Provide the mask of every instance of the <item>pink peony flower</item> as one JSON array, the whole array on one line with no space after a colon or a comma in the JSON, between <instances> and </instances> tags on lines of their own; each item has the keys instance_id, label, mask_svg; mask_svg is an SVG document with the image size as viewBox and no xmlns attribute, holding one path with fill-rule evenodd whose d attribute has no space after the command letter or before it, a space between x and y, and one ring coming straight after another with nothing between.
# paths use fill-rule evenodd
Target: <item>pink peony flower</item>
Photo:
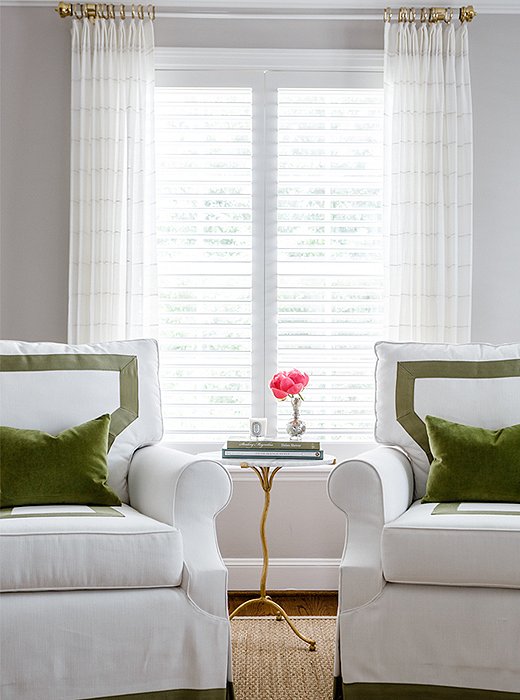
<instances>
[{"instance_id":1,"label":"pink peony flower","mask_svg":"<svg viewBox=\"0 0 520 700\"><path fill-rule=\"evenodd\" d=\"M274 395L277 399L284 400L289 396L292 397L300 394L301 391L307 386L309 379L308 375L299 371L299 370L294 369L289 372L279 372L274 375L269 385Z\"/></svg>"}]
</instances>

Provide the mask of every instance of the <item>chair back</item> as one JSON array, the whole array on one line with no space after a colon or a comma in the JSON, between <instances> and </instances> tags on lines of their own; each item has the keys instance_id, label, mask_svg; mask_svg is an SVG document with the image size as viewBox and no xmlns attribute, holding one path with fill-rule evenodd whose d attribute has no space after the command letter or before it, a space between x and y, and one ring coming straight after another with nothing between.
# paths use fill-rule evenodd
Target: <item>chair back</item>
<instances>
[{"instance_id":1,"label":"chair back","mask_svg":"<svg viewBox=\"0 0 520 700\"><path fill-rule=\"evenodd\" d=\"M481 344L437 344L381 342L376 344L376 422L375 435L377 443L400 446L410 458L414 472L416 497L424 496L431 458L424 419L426 415L438 416L450 421L493 430L520 423L520 344L493 345Z\"/></svg>"},{"instance_id":2,"label":"chair back","mask_svg":"<svg viewBox=\"0 0 520 700\"><path fill-rule=\"evenodd\" d=\"M54 435L106 413L111 414L108 461L109 471L108 483L118 494L123 501L128 502L127 475L131 458L137 448L158 442L162 436L161 400L158 373L158 348L155 340L129 340L90 345L69 345L45 342L35 343L12 341L0 341L0 424L18 428L41 430Z\"/></svg>"}]
</instances>

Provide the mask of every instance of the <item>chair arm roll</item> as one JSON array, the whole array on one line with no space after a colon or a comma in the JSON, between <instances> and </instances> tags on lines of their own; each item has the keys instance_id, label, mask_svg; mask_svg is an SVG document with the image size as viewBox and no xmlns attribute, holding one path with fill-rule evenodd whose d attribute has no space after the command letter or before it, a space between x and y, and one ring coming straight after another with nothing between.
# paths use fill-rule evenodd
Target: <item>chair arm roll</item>
<instances>
[{"instance_id":1,"label":"chair arm roll","mask_svg":"<svg viewBox=\"0 0 520 700\"><path fill-rule=\"evenodd\" d=\"M215 523L216 516L227 504L231 498L232 484L229 474L220 463L206 459L202 460L193 455L158 445L140 449L135 453L131 463L128 480L130 503L135 509L152 518L177 527L182 533L184 552L184 575L182 584L195 604L208 613L222 617L227 616L226 598L227 582L227 570L222 560L217 541Z\"/></svg>"},{"instance_id":2,"label":"chair arm roll","mask_svg":"<svg viewBox=\"0 0 520 700\"><path fill-rule=\"evenodd\" d=\"M413 498L413 474L408 458L399 449L390 447L379 447L339 464L331 473L328 480L328 491L330 499L346 516L346 537L344 551L340 567L340 611L345 611L364 605L379 594L385 584L383 576L381 558L381 535L385 523L393 520L407 510Z\"/></svg>"}]
</instances>

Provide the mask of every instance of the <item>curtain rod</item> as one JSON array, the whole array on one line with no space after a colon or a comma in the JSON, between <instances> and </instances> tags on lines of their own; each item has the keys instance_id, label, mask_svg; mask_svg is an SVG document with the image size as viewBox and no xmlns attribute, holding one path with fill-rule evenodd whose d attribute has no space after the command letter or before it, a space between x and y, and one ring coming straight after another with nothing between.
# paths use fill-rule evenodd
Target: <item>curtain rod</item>
<instances>
[{"instance_id":1,"label":"curtain rod","mask_svg":"<svg viewBox=\"0 0 520 700\"><path fill-rule=\"evenodd\" d=\"M61 18L65 18L70 17L76 19L86 18L92 21L99 19L115 19L117 15L122 21L128 16L129 18L144 20L146 15L149 19L154 20L156 16L155 6L149 4L145 6L142 4L126 6L122 4L90 3L70 3L61 1L55 9Z\"/></svg>"},{"instance_id":2,"label":"curtain rod","mask_svg":"<svg viewBox=\"0 0 520 700\"><path fill-rule=\"evenodd\" d=\"M379 13L326 14L274 13L267 14L239 12L229 13L224 12L220 13L163 11L157 13L154 5L132 4L128 8L123 4L87 3L72 3L61 1L55 10L61 18L70 17L76 19L86 18L92 21L99 19L115 19L117 15L122 20L128 16L136 19L144 19L146 14L153 21L156 17L163 18L219 19L251 19L286 20L290 19L305 20L337 20L341 21L370 20L376 20L381 19ZM401 7L397 12L397 18L399 22L414 22L420 19L421 22L435 23L440 22L450 23L454 15L454 10L450 7L445 8L441 7L421 8L419 13L414 7ZM464 22L471 22L476 15L475 9L471 6L462 6L459 10L459 21ZM384 11L383 18L385 22L390 22L393 17L393 10L388 6Z\"/></svg>"},{"instance_id":3,"label":"curtain rod","mask_svg":"<svg viewBox=\"0 0 520 700\"><path fill-rule=\"evenodd\" d=\"M419 12L413 7L400 7L398 11L397 18L399 22L413 22L418 21L432 23L444 22L448 24L451 22L454 16L454 9L450 7L432 7L428 8L422 7ZM477 14L472 5L460 7L458 17L461 23L466 22L471 22ZM385 22L390 22L392 19L392 9L388 6L384 11L383 17Z\"/></svg>"}]
</instances>

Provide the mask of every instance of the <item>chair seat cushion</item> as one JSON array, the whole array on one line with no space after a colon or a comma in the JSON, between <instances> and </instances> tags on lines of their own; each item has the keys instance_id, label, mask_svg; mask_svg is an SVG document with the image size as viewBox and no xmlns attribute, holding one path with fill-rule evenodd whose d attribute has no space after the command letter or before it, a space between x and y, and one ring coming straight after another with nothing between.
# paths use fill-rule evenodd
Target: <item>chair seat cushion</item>
<instances>
[{"instance_id":1,"label":"chair seat cushion","mask_svg":"<svg viewBox=\"0 0 520 700\"><path fill-rule=\"evenodd\" d=\"M182 536L179 530L143 515L129 506L28 506L0 510L0 587L2 591L35 591L48 590L141 588L179 586L181 579L183 564Z\"/></svg>"},{"instance_id":2,"label":"chair seat cushion","mask_svg":"<svg viewBox=\"0 0 520 700\"><path fill-rule=\"evenodd\" d=\"M442 585L520 588L520 504L490 503L421 503L417 501L400 517L385 526L382 538L382 557L384 578L390 582Z\"/></svg>"}]
</instances>

